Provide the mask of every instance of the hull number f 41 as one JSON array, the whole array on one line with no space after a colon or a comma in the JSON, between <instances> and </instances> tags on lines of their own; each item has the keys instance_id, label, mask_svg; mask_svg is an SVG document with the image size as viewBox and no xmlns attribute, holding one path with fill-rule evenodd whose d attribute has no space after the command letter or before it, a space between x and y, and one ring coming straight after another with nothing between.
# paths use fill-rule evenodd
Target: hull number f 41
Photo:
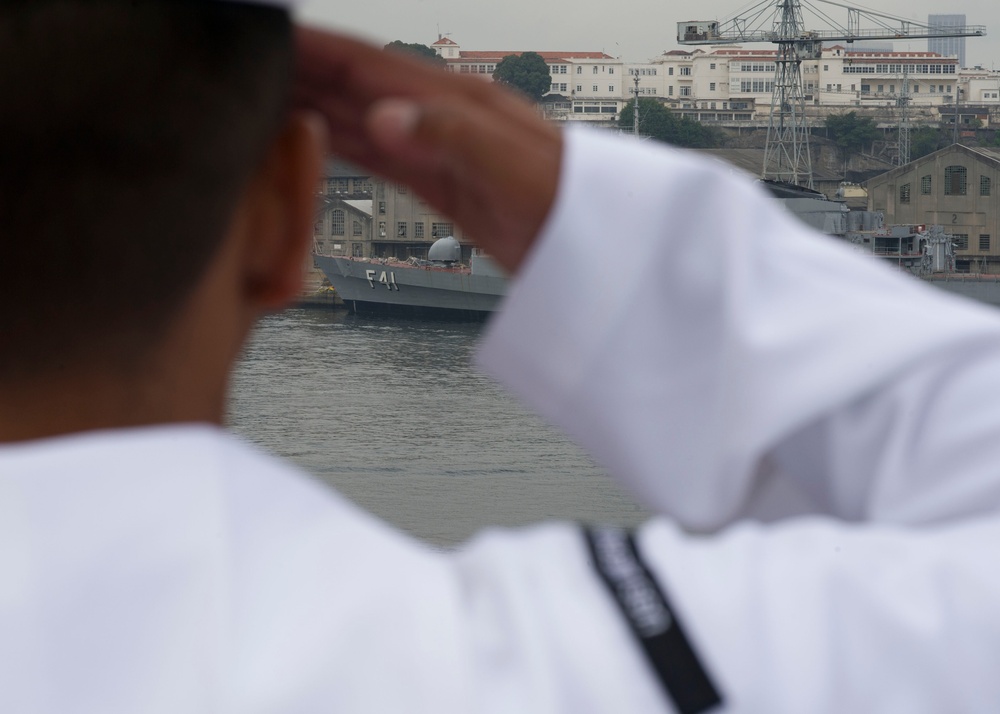
<instances>
[{"instance_id":1,"label":"hull number f 41","mask_svg":"<svg viewBox=\"0 0 1000 714\"><path fill-rule=\"evenodd\" d=\"M396 283L394 272L390 271L381 271L381 273L373 269L368 269L364 272L370 285L374 289L376 286L376 275L377 277L377 283L383 285L389 290L394 290L398 291L399 289Z\"/></svg>"}]
</instances>

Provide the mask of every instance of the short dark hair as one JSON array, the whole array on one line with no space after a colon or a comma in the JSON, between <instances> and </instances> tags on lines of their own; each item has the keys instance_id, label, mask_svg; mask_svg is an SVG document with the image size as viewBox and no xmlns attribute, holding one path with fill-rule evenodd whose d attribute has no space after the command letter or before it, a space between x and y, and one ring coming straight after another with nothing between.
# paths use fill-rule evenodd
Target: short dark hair
<instances>
[{"instance_id":1,"label":"short dark hair","mask_svg":"<svg viewBox=\"0 0 1000 714\"><path fill-rule=\"evenodd\" d=\"M243 189L280 127L290 86L293 59L292 24L286 11L261 5L213 0L3 0L0 4L0 382L45 374L46 370L68 368L78 359L98 364L108 356L142 358L169 325L216 252Z\"/></svg>"}]
</instances>

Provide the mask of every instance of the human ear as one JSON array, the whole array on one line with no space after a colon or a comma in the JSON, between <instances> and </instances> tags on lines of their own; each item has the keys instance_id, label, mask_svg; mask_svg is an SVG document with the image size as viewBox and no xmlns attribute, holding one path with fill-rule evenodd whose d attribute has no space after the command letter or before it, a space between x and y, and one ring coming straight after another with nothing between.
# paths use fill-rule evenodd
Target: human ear
<instances>
[{"instance_id":1,"label":"human ear","mask_svg":"<svg viewBox=\"0 0 1000 714\"><path fill-rule=\"evenodd\" d=\"M280 309L293 301L301 290L303 266L310 249L316 208L316 193L326 156L327 136L324 120L317 114L309 111L296 111L290 113L247 189L241 207L241 225L246 241L243 269L245 296L254 308L262 312Z\"/></svg>"}]
</instances>

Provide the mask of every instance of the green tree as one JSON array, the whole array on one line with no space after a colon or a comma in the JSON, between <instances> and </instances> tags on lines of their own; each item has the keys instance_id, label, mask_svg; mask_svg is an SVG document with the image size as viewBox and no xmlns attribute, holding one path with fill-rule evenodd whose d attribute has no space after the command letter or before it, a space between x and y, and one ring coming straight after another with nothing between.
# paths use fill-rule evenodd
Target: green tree
<instances>
[{"instance_id":1,"label":"green tree","mask_svg":"<svg viewBox=\"0 0 1000 714\"><path fill-rule=\"evenodd\" d=\"M911 160L917 159L941 148L949 144L951 135L949 130L946 138L944 133L939 129L924 126L910 132L910 156Z\"/></svg>"},{"instance_id":2,"label":"green tree","mask_svg":"<svg viewBox=\"0 0 1000 714\"><path fill-rule=\"evenodd\" d=\"M417 43L405 43L399 40L396 40L385 45L383 49L387 50L406 53L425 59L435 64L442 66L446 65L446 60L442 57L429 46Z\"/></svg>"},{"instance_id":3,"label":"green tree","mask_svg":"<svg viewBox=\"0 0 1000 714\"><path fill-rule=\"evenodd\" d=\"M852 111L845 114L830 115L826 118L825 123L829 138L839 146L843 155L845 164L850 156L858 153L878 138L879 132L873 119L860 116L856 112Z\"/></svg>"},{"instance_id":4,"label":"green tree","mask_svg":"<svg viewBox=\"0 0 1000 714\"><path fill-rule=\"evenodd\" d=\"M640 134L667 143L688 148L713 148L721 144L721 136L717 130L686 117L679 117L670 111L654 98L639 98ZM634 123L634 102L629 102L619 115L619 126L630 131Z\"/></svg>"},{"instance_id":5,"label":"green tree","mask_svg":"<svg viewBox=\"0 0 1000 714\"><path fill-rule=\"evenodd\" d=\"M536 103L548 92L551 86L551 74L548 66L540 55L534 52L525 52L520 55L509 55L505 57L498 63L492 76L495 81L508 86L518 91Z\"/></svg>"}]
</instances>

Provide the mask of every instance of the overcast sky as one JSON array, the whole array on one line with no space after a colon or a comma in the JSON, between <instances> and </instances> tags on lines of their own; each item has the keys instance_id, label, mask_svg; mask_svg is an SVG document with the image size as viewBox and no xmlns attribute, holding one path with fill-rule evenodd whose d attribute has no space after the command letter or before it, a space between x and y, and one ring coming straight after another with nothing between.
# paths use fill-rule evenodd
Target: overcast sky
<instances>
[{"instance_id":1,"label":"overcast sky","mask_svg":"<svg viewBox=\"0 0 1000 714\"><path fill-rule=\"evenodd\" d=\"M308 21L353 32L382 43L394 40L431 44L440 30L468 50L597 50L635 62L644 61L675 47L676 22L694 19L725 19L738 13L745 5L743 0L706 0L695 3L648 0L495 0L489 4L470 0L303 0L301 16ZM967 64L1000 69L1000 2L996 0L959 0L947 3L929 0L865 0L866 7L925 23L929 12L965 13L968 24L987 25L987 37L967 39ZM914 40L895 44L896 50L926 51L926 40ZM846 24L846 13L841 9L816 3L838 22ZM690 9L696 5L705 11L696 13Z\"/></svg>"}]
</instances>

